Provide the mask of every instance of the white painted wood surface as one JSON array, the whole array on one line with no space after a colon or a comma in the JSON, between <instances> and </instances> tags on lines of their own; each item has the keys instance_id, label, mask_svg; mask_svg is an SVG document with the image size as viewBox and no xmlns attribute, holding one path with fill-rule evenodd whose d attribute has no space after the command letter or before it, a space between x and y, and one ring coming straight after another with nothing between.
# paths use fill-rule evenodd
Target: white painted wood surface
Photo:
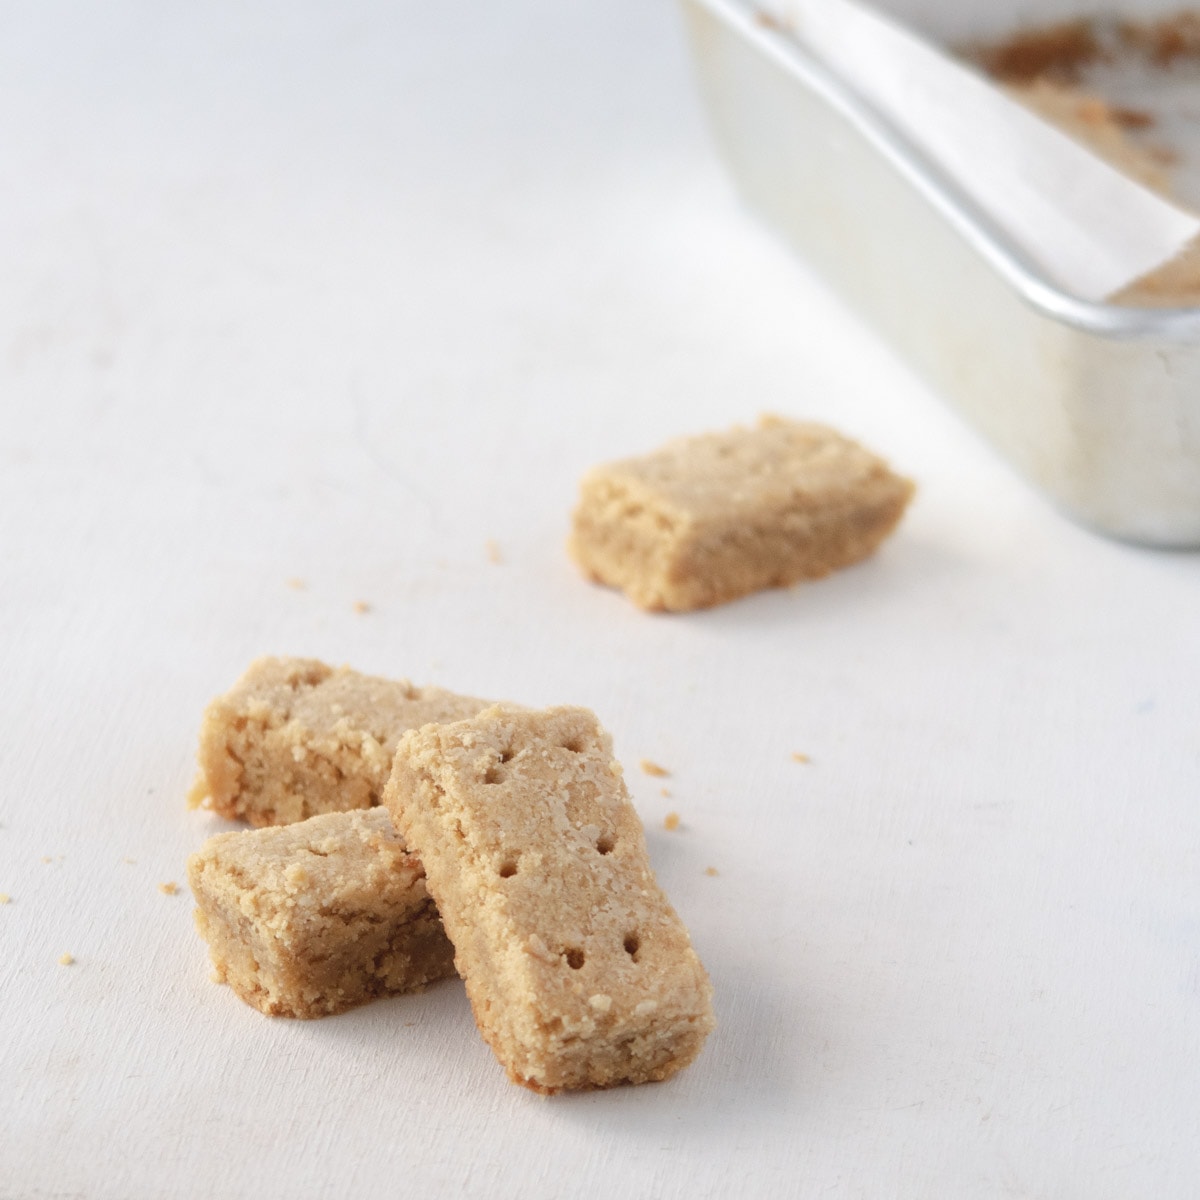
<instances>
[{"instance_id":1,"label":"white painted wood surface","mask_svg":"<svg viewBox=\"0 0 1200 1200\"><path fill-rule=\"evenodd\" d=\"M1116 546L1065 524L740 212L699 125L674 12L660 0L513 0L505 5L63 3L0 12L0 893L0 1178L0 1197L120 1198L414 1196L1194 1197L1200 1093L1199 558ZM477 1035L457 983L320 1022L268 1021L210 982L187 896L159 892L219 821L183 809L201 707L262 652L305 654L485 695L593 705L616 735L659 872L714 978L720 1027L697 1064L668 1085L544 1100L510 1086ZM679 619L647 616L577 578L562 549L577 477L589 464L766 411L828 419L888 455L922 487L909 519L877 560L822 583ZM664 782L635 770L644 755L673 770Z\"/></svg>"}]
</instances>

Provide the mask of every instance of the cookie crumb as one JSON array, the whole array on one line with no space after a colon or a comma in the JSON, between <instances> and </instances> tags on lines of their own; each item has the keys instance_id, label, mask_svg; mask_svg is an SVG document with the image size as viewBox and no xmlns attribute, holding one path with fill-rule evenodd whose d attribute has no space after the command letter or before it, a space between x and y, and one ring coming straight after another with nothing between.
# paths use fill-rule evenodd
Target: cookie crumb
<instances>
[{"instance_id":1,"label":"cookie crumb","mask_svg":"<svg viewBox=\"0 0 1200 1200\"><path fill-rule=\"evenodd\" d=\"M130 865L136 865L137 860L131 857L122 857L122 863Z\"/></svg>"},{"instance_id":2,"label":"cookie crumb","mask_svg":"<svg viewBox=\"0 0 1200 1200\"><path fill-rule=\"evenodd\" d=\"M790 32L790 27L786 22L768 12L756 10L753 17L755 24L775 32L786 33Z\"/></svg>"},{"instance_id":3,"label":"cookie crumb","mask_svg":"<svg viewBox=\"0 0 1200 1200\"><path fill-rule=\"evenodd\" d=\"M0 893L0 905L8 905L11 901L11 896L6 893Z\"/></svg>"},{"instance_id":4,"label":"cookie crumb","mask_svg":"<svg viewBox=\"0 0 1200 1200\"><path fill-rule=\"evenodd\" d=\"M670 790L663 786L660 790L660 795L664 798L670 798L671 794Z\"/></svg>"},{"instance_id":5,"label":"cookie crumb","mask_svg":"<svg viewBox=\"0 0 1200 1200\"><path fill-rule=\"evenodd\" d=\"M307 584L305 580L297 577L286 579L286 586L291 589L297 591L306 590Z\"/></svg>"},{"instance_id":6,"label":"cookie crumb","mask_svg":"<svg viewBox=\"0 0 1200 1200\"><path fill-rule=\"evenodd\" d=\"M163 882L158 884L158 890L165 895L174 896L178 891L178 885L173 881Z\"/></svg>"},{"instance_id":7,"label":"cookie crumb","mask_svg":"<svg viewBox=\"0 0 1200 1200\"><path fill-rule=\"evenodd\" d=\"M371 605L364 600L355 600L352 606L353 612L359 615L364 615L371 612Z\"/></svg>"},{"instance_id":8,"label":"cookie crumb","mask_svg":"<svg viewBox=\"0 0 1200 1200\"><path fill-rule=\"evenodd\" d=\"M503 564L504 560L500 547L496 541L489 539L485 544L485 548L488 560L491 564L499 565Z\"/></svg>"},{"instance_id":9,"label":"cookie crumb","mask_svg":"<svg viewBox=\"0 0 1200 1200\"><path fill-rule=\"evenodd\" d=\"M667 769L648 759L644 758L640 760L640 768L646 775L654 777L666 777L671 774Z\"/></svg>"},{"instance_id":10,"label":"cookie crumb","mask_svg":"<svg viewBox=\"0 0 1200 1200\"><path fill-rule=\"evenodd\" d=\"M719 873L718 869L712 865L705 868L704 875L712 877L717 877Z\"/></svg>"},{"instance_id":11,"label":"cookie crumb","mask_svg":"<svg viewBox=\"0 0 1200 1200\"><path fill-rule=\"evenodd\" d=\"M194 810L198 808L206 807L209 796L209 788L205 774L202 770L190 787L186 797L186 806L188 810ZM125 860L132 862L133 860Z\"/></svg>"},{"instance_id":12,"label":"cookie crumb","mask_svg":"<svg viewBox=\"0 0 1200 1200\"><path fill-rule=\"evenodd\" d=\"M672 811L665 816L663 823L664 830L672 831L677 830L680 826L680 815L676 812Z\"/></svg>"},{"instance_id":13,"label":"cookie crumb","mask_svg":"<svg viewBox=\"0 0 1200 1200\"><path fill-rule=\"evenodd\" d=\"M809 755L798 752L793 752L791 757L794 762L801 764L808 764L812 761Z\"/></svg>"},{"instance_id":14,"label":"cookie crumb","mask_svg":"<svg viewBox=\"0 0 1200 1200\"><path fill-rule=\"evenodd\" d=\"M61 966L69 966L75 963L74 957L69 953L64 953L58 961Z\"/></svg>"}]
</instances>

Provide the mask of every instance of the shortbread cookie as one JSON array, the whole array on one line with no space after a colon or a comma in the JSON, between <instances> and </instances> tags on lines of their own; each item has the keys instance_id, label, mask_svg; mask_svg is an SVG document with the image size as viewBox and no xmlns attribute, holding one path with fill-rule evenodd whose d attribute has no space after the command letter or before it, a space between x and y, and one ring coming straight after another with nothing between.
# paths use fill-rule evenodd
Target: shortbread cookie
<instances>
[{"instance_id":1,"label":"shortbread cookie","mask_svg":"<svg viewBox=\"0 0 1200 1200\"><path fill-rule=\"evenodd\" d=\"M693 1060L713 1026L710 985L682 923L653 879L641 824L629 801L609 737L585 708L558 708L537 712L497 706L470 720L412 731L403 738L384 798L398 829L426 866L428 890L436 899L481 1032L513 1080L542 1093L664 1079Z\"/></svg>"},{"instance_id":2,"label":"shortbread cookie","mask_svg":"<svg viewBox=\"0 0 1200 1200\"><path fill-rule=\"evenodd\" d=\"M267 657L255 661L233 688L210 704L203 717L198 756L200 772L188 803L193 807L202 805L230 819L243 819L256 826L291 824L321 813L368 808L379 803L398 741L405 731L431 722L459 720L477 713L490 703L438 689L363 675L344 667L336 670L316 660Z\"/></svg>"},{"instance_id":3,"label":"shortbread cookie","mask_svg":"<svg viewBox=\"0 0 1200 1200\"><path fill-rule=\"evenodd\" d=\"M912 494L913 484L891 472L882 460L827 427L764 417L756 428L682 439L650 455L595 468L584 479L568 548L590 579L622 589L635 604L647 610L682 611L709 607L764 589L817 578L869 556L897 524Z\"/></svg>"},{"instance_id":4,"label":"shortbread cookie","mask_svg":"<svg viewBox=\"0 0 1200 1200\"><path fill-rule=\"evenodd\" d=\"M216 973L242 1000L268 1015L311 1018L333 1014L378 997L409 991L453 974L453 948L446 937L418 861L406 851L385 810L325 814L287 827L215 835L188 861L188 878L197 902L196 924L209 949Z\"/></svg>"}]
</instances>

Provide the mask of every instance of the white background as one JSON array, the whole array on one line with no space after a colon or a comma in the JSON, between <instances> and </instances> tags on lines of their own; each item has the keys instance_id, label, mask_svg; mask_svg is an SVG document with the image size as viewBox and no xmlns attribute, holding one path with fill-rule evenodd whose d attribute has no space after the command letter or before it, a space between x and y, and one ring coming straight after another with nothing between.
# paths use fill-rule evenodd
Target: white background
<instances>
[{"instance_id":1,"label":"white background","mask_svg":"<svg viewBox=\"0 0 1200 1200\"><path fill-rule=\"evenodd\" d=\"M1071 525L1034 494L742 211L712 154L693 95L677 13L662 0L509 0L506 4L26 3L0 17L0 891L0 1152L2 1197L650 1196L1194 1197L1200 1105L1200 616L1200 559L1108 543ZM511 1086L476 1033L457 982L310 1024L265 1019L210 982L188 895L158 892L221 821L183 809L202 706L263 652L308 655L482 695L592 705L616 736L659 874L713 976L720 1026L697 1063L669 1084L544 1100ZM921 487L911 514L877 559L826 581L692 616L652 617L578 578L562 549L578 477L591 464L764 412L827 419L886 455ZM643 755L673 770L665 782L636 771Z\"/></svg>"}]
</instances>

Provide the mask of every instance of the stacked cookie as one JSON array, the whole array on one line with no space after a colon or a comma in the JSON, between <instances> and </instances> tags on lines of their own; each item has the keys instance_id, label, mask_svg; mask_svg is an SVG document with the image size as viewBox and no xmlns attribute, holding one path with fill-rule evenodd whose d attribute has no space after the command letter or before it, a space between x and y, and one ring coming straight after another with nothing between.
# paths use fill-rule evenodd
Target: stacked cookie
<instances>
[{"instance_id":1,"label":"stacked cookie","mask_svg":"<svg viewBox=\"0 0 1200 1200\"><path fill-rule=\"evenodd\" d=\"M268 1014L317 1018L377 997L414 990L459 970L479 1027L512 1080L542 1092L664 1079L694 1059L712 1027L711 988L685 929L653 878L641 829L607 736L592 713L577 707L533 711L365 676L308 660L262 659L206 711L201 735L200 776L191 803L266 828L214 836L188 863L198 922L218 976L248 1003Z\"/></svg>"}]
</instances>

